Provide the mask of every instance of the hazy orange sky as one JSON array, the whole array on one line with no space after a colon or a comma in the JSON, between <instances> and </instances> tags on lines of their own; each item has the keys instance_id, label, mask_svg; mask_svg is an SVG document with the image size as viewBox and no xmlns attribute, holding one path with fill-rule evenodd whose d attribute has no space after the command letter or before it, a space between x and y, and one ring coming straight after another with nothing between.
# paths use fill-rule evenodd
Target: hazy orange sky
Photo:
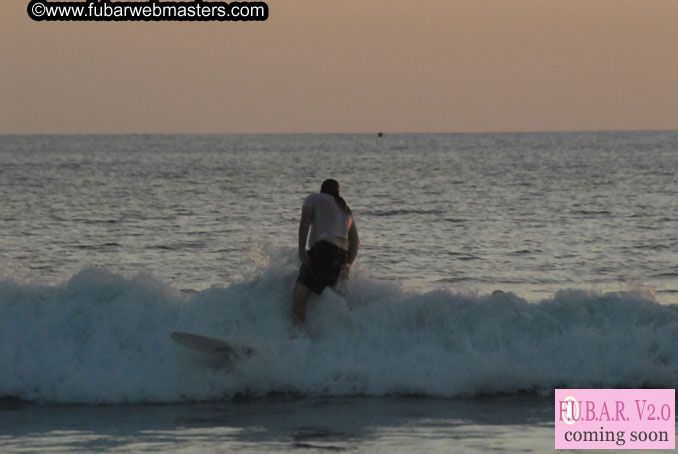
<instances>
[{"instance_id":1,"label":"hazy orange sky","mask_svg":"<svg viewBox=\"0 0 678 454\"><path fill-rule=\"evenodd\" d=\"M269 0L269 21L237 23L133 22L33 22L26 13L27 0L0 1L0 133L244 133L313 132L445 132L569 130L678 129L678 0L341 0Z\"/></svg>"}]
</instances>

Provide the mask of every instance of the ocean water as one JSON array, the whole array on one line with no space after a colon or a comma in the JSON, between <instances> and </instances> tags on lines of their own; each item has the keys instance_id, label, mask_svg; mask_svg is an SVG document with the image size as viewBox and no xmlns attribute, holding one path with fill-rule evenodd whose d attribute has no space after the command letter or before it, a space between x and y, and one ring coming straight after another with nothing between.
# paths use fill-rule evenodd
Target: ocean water
<instances>
[{"instance_id":1,"label":"ocean water","mask_svg":"<svg viewBox=\"0 0 678 454\"><path fill-rule=\"evenodd\" d=\"M275 452L345 450L371 452L489 452L548 452L553 449L552 392L556 387L675 387L678 380L678 177L678 132L594 132L584 133L409 135L75 136L0 136L0 452L213 452ZM296 332L289 318L290 297L299 265L295 249L301 201L328 176L340 180L343 195L355 213L363 247L347 284L313 299L304 333ZM230 369L170 342L172 330L238 339L258 349L258 355Z\"/></svg>"}]
</instances>

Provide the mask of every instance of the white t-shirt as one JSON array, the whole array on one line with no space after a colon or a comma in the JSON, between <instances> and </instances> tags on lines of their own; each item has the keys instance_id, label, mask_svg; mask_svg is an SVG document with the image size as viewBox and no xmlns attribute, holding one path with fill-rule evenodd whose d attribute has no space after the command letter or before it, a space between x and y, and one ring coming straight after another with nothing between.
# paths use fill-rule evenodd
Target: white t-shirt
<instances>
[{"instance_id":1,"label":"white t-shirt","mask_svg":"<svg viewBox=\"0 0 678 454\"><path fill-rule=\"evenodd\" d=\"M354 220L353 215L347 215L338 205L334 197L331 195L323 193L312 193L304 200L303 205L311 208L312 214L312 219L309 240L309 245L312 246L318 241L324 240L330 242L343 249L348 250L349 242L348 237L348 233Z\"/></svg>"}]
</instances>

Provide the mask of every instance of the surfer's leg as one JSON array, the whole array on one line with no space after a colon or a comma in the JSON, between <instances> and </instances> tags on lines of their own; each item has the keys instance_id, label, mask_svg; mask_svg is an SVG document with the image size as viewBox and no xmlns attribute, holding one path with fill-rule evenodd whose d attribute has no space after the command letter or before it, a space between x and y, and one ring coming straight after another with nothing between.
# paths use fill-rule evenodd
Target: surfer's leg
<instances>
[{"instance_id":1,"label":"surfer's leg","mask_svg":"<svg viewBox=\"0 0 678 454\"><path fill-rule=\"evenodd\" d=\"M306 313L307 302L311 294L312 290L300 283L298 281L295 286L293 294L292 315L293 320L297 325L301 325L305 321Z\"/></svg>"}]
</instances>

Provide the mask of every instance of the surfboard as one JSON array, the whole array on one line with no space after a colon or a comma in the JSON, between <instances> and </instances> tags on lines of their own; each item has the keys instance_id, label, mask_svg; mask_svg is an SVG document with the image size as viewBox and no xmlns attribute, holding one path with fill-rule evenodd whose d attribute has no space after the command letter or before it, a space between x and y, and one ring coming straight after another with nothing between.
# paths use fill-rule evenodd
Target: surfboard
<instances>
[{"instance_id":1,"label":"surfboard","mask_svg":"<svg viewBox=\"0 0 678 454\"><path fill-rule=\"evenodd\" d=\"M256 349L237 341L218 338L183 332L172 332L169 337L175 342L182 346L192 350L204 353L227 364L233 364L251 357L256 354Z\"/></svg>"}]
</instances>

